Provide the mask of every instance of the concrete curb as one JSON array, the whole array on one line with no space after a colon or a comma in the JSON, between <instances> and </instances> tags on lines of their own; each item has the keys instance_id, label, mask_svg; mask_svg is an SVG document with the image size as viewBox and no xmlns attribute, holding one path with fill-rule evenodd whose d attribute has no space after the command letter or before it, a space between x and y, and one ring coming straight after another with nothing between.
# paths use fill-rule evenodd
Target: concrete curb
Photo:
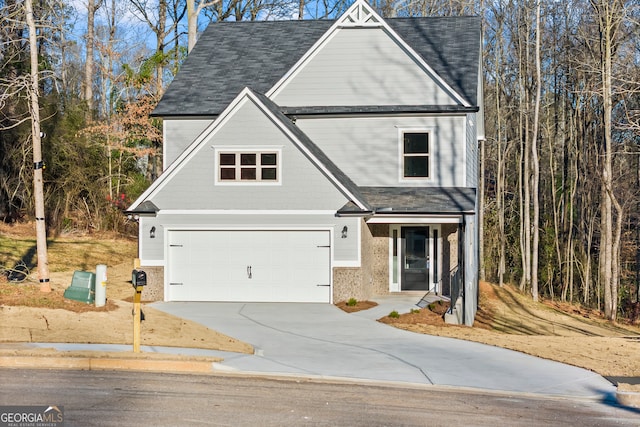
<instances>
[{"instance_id":1,"label":"concrete curb","mask_svg":"<svg viewBox=\"0 0 640 427\"><path fill-rule=\"evenodd\" d=\"M42 350L15 349L0 351L0 368L19 369L43 369L136 371L145 372L189 374L211 374L227 376L256 377L278 380L310 381L324 383L342 383L424 389L438 389L444 391L465 391L471 393L512 396L523 396L541 398L594 401L603 400L601 395L579 397L575 396L547 395L543 393L519 392L477 388L415 383L396 381L385 381L347 377L336 377L321 375L258 372L254 371L241 371L222 365L222 359L217 357L183 356L161 353L131 353L107 352ZM640 392L618 391L610 401L626 407L640 408Z\"/></svg>"},{"instance_id":2,"label":"concrete curb","mask_svg":"<svg viewBox=\"0 0 640 427\"><path fill-rule=\"evenodd\" d=\"M181 373L214 373L213 361L197 360L178 360L150 359L119 357L90 357L68 356L0 356L0 368L50 369L100 370L113 370L136 371Z\"/></svg>"},{"instance_id":3,"label":"concrete curb","mask_svg":"<svg viewBox=\"0 0 640 427\"><path fill-rule=\"evenodd\" d=\"M640 408L640 392L626 391L622 391L618 390L616 393L616 399L619 404L623 406L634 408Z\"/></svg>"},{"instance_id":4,"label":"concrete curb","mask_svg":"<svg viewBox=\"0 0 640 427\"><path fill-rule=\"evenodd\" d=\"M401 388L421 390L438 390L442 392L459 392L506 397L511 398L519 396L525 398L598 402L602 400L602 396L597 395L580 397L574 396L550 395L538 393L506 391L501 390L431 384L427 384L327 376L321 375L279 374L228 369L216 362L192 360L179 360L120 358L61 356L0 356L0 368L27 369L56 369L104 371L109 370L185 374L206 374L232 377L268 379L278 381L285 381L308 382L326 384L350 384L367 386ZM636 407L631 403L621 399L618 395L618 405L630 407Z\"/></svg>"}]
</instances>

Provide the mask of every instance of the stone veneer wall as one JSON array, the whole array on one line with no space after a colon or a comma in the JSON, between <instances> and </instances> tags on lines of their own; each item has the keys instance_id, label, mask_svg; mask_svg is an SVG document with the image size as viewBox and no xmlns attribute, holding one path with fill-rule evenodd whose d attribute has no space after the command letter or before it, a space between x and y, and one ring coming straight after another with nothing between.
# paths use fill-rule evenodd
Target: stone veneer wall
<instances>
[{"instance_id":1,"label":"stone veneer wall","mask_svg":"<svg viewBox=\"0 0 640 427\"><path fill-rule=\"evenodd\" d=\"M371 230L373 238L372 244L374 261L373 270L373 281L371 290L373 295L384 295L389 293L389 224L371 224Z\"/></svg>"},{"instance_id":2,"label":"stone veneer wall","mask_svg":"<svg viewBox=\"0 0 640 427\"><path fill-rule=\"evenodd\" d=\"M358 300L367 300L369 296L365 285L370 274L372 253L369 249L372 238L370 231L362 219L361 226L361 267L337 267L333 268L333 302L336 303L354 298Z\"/></svg>"},{"instance_id":3,"label":"stone veneer wall","mask_svg":"<svg viewBox=\"0 0 640 427\"><path fill-rule=\"evenodd\" d=\"M361 228L361 267L337 267L333 269L333 299L334 303L348 300L352 298L359 300L367 300L374 296L388 293L388 247L389 243L388 238L389 225L380 224L368 225L362 219Z\"/></svg>"},{"instance_id":4,"label":"stone veneer wall","mask_svg":"<svg viewBox=\"0 0 640 427\"><path fill-rule=\"evenodd\" d=\"M442 274L441 278L442 282L441 294L448 296L450 295L450 271L458 265L458 224L443 224L441 228L442 240Z\"/></svg>"},{"instance_id":5,"label":"stone veneer wall","mask_svg":"<svg viewBox=\"0 0 640 427\"><path fill-rule=\"evenodd\" d=\"M144 288L141 296L143 301L164 301L164 267L160 266L141 266L140 269L146 272L147 278L147 284Z\"/></svg>"}]
</instances>

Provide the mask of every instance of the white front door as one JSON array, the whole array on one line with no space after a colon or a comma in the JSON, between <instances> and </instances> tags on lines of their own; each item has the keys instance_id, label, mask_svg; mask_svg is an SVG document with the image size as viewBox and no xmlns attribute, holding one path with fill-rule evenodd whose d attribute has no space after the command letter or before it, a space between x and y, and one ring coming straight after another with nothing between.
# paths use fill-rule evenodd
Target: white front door
<instances>
[{"instance_id":1,"label":"white front door","mask_svg":"<svg viewBox=\"0 0 640 427\"><path fill-rule=\"evenodd\" d=\"M168 234L168 284L167 301L225 301L268 302L331 302L330 231L312 230L170 230Z\"/></svg>"}]
</instances>

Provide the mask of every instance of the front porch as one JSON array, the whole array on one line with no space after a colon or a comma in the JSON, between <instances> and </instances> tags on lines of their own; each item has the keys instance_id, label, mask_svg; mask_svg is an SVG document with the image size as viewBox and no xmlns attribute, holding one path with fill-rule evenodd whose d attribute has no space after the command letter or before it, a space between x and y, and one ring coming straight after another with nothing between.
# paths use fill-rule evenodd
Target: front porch
<instances>
[{"instance_id":1,"label":"front porch","mask_svg":"<svg viewBox=\"0 0 640 427\"><path fill-rule=\"evenodd\" d=\"M361 223L361 267L345 268L334 268L334 302L345 301L354 298L358 300L377 299L387 296L406 296L406 301L414 308L427 293L434 299L453 299L454 309L448 319L449 323L467 323L464 304L461 297L464 289L464 244L459 243L471 239L466 233L464 221L459 219L436 223L407 222L406 224L367 222L364 218Z\"/></svg>"}]
</instances>

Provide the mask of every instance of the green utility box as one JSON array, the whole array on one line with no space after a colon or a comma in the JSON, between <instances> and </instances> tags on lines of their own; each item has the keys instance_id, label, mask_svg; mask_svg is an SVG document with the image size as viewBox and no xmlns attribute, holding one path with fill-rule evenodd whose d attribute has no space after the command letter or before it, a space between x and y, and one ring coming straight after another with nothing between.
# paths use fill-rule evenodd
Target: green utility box
<instances>
[{"instance_id":1,"label":"green utility box","mask_svg":"<svg viewBox=\"0 0 640 427\"><path fill-rule=\"evenodd\" d=\"M73 275L71 286L66 289L64 293L65 298L83 302L90 304L94 303L95 297L95 273L82 271L75 271Z\"/></svg>"}]
</instances>

